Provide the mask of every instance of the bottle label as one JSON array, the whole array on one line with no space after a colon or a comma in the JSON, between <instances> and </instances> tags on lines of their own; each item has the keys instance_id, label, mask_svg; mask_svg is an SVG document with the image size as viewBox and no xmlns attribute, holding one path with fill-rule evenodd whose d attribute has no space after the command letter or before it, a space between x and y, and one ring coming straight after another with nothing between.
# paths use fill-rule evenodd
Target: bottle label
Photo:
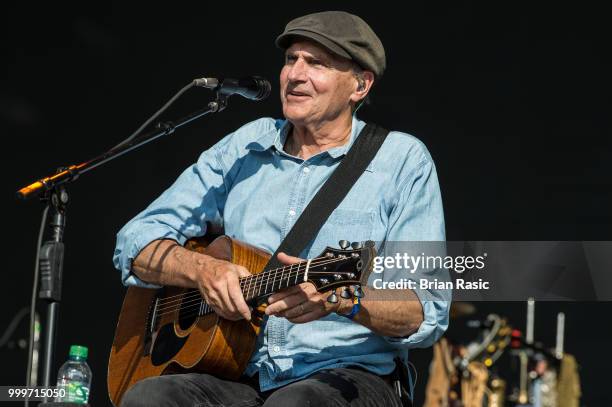
<instances>
[{"instance_id":1,"label":"bottle label","mask_svg":"<svg viewBox=\"0 0 612 407\"><path fill-rule=\"evenodd\" d=\"M60 387L65 389L65 396L60 400L64 402L69 402L81 404L86 404L88 400L89 389L84 383L76 382L66 382L62 383Z\"/></svg>"}]
</instances>

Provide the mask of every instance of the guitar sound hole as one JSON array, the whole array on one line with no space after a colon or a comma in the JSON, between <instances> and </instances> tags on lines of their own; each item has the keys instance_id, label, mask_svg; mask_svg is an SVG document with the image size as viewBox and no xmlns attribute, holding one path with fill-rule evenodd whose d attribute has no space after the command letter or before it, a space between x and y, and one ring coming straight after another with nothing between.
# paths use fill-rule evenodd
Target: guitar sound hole
<instances>
[{"instance_id":1,"label":"guitar sound hole","mask_svg":"<svg viewBox=\"0 0 612 407\"><path fill-rule=\"evenodd\" d=\"M200 310L201 302L201 298L199 294L198 290L194 289L188 291L184 294L179 312L179 317L178 324L181 329L186 330L194 324L198 316Z\"/></svg>"}]
</instances>

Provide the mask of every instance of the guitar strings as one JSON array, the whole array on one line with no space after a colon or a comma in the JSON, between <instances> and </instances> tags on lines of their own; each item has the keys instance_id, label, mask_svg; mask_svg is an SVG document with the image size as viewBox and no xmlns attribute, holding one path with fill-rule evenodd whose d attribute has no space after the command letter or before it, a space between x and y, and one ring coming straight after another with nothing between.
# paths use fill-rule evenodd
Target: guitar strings
<instances>
[{"instance_id":1,"label":"guitar strings","mask_svg":"<svg viewBox=\"0 0 612 407\"><path fill-rule=\"evenodd\" d=\"M304 274L305 270L301 270L299 266L296 270L290 271L286 276L284 272L280 276L276 276L267 275L268 279L264 281L263 277L258 283L255 279L256 284L252 287L248 287L247 294L247 298L251 291L259 293L265 284L266 288L272 281L272 287L278 283L279 283L279 289L285 279L287 282L294 277L298 277L300 273ZM182 307L182 305L186 303L185 300L203 300L199 291L194 289L194 291L183 295L183 299L175 300L173 304L164 303L164 306L157 305L156 309L160 316L176 310ZM332 259L334 260L319 262L318 265L328 264L339 261L344 259ZM320 272L313 271L308 274L330 274L325 272ZM340 272L337 274L345 274L348 272Z\"/></svg>"},{"instance_id":2,"label":"guitar strings","mask_svg":"<svg viewBox=\"0 0 612 407\"><path fill-rule=\"evenodd\" d=\"M296 266L299 272L300 267L305 266L307 262L303 262L271 270L266 272L240 278L240 282L241 288L249 287L249 290L255 287L251 287L251 283L259 284L259 288L263 284L263 280L267 278L269 280L274 273L275 278L279 271L283 274L288 270L290 275L294 272L293 267ZM158 306L164 306L181 301L185 293L174 295L163 299L158 302ZM347 258L338 258L330 259L322 257L313 260L310 265L310 267L328 264L339 261L345 260Z\"/></svg>"},{"instance_id":3,"label":"guitar strings","mask_svg":"<svg viewBox=\"0 0 612 407\"><path fill-rule=\"evenodd\" d=\"M213 313L214 311L210 305L205 302L201 297L200 299L200 304L194 304L190 306L182 308L182 310L189 310L189 312L185 314L179 314L177 318L168 322L178 322L186 320L191 318L196 317L207 315ZM162 315L172 314L175 311L170 311L163 314L158 315L156 318L155 324L158 322Z\"/></svg>"},{"instance_id":4,"label":"guitar strings","mask_svg":"<svg viewBox=\"0 0 612 407\"><path fill-rule=\"evenodd\" d=\"M171 323L178 322L186 320L197 317L208 315L214 313L214 311L211 306L202 300L200 305L192 306L184 308L191 310L185 314L179 314L177 318L168 322ZM159 320L159 318L156 318L155 325ZM194 320L190 326L191 326L196 322ZM196 308L201 308L197 311Z\"/></svg>"},{"instance_id":5,"label":"guitar strings","mask_svg":"<svg viewBox=\"0 0 612 407\"><path fill-rule=\"evenodd\" d=\"M185 300L178 304L167 306L163 308L157 308L157 316L160 317L170 314L178 310L183 310L191 308L195 306L201 306L201 304L209 305L202 297L199 292L194 292L185 296ZM278 281L280 287L281 283L293 277L299 277L301 272L296 272L296 274L292 274L288 275L286 279L281 277L271 282L275 285ZM312 274L328 274L314 271ZM339 272L339 274L346 274L346 272ZM247 301L251 300L253 298L247 298ZM255 294L255 291L252 292Z\"/></svg>"},{"instance_id":6,"label":"guitar strings","mask_svg":"<svg viewBox=\"0 0 612 407\"><path fill-rule=\"evenodd\" d=\"M290 273L293 266L298 266L298 270L301 265L306 265L308 261L297 263L292 265L288 265L274 269L269 270L258 274L254 274L250 276L242 277L240 279L241 284L244 282L249 283L253 280L257 280L257 278L268 276L273 273L275 274L282 269L283 273L288 266ZM167 297L162 300L157 304L166 304L176 299L180 300L180 297L184 294L179 294L173 296ZM321 265L320 260L324 261L329 258L323 257L313 258L311 262L311 266L316 265L314 266Z\"/></svg>"},{"instance_id":7,"label":"guitar strings","mask_svg":"<svg viewBox=\"0 0 612 407\"><path fill-rule=\"evenodd\" d=\"M294 271L290 271L286 276L284 272L279 276L266 276L269 278L264 280L263 278L252 287L245 286L241 288L247 288L246 297L248 298L252 289L253 294L259 293L264 286L264 283L266 288L272 283L272 290L277 283L279 283L279 290L281 287L283 282L287 281L287 284L291 278L296 277L305 272L305 270L300 270L299 268ZM193 288L193 291L188 293L183 294L183 298L181 299L174 300L172 304L164 303L163 306L156 305L157 312L164 313L169 310L172 312L177 309L188 303L202 299L200 292ZM308 274L328 274L330 273L313 271ZM332 263L333 261L322 262L318 265ZM347 274L347 272L339 272L336 274Z\"/></svg>"},{"instance_id":8,"label":"guitar strings","mask_svg":"<svg viewBox=\"0 0 612 407\"><path fill-rule=\"evenodd\" d=\"M178 309L189 309L195 307L200 307L203 305L209 307L210 305L206 303L199 292L198 290L191 293L185 294L182 303L179 299L180 304L172 305L165 304L164 308L159 306L156 310L157 317L161 317L170 313L172 313ZM300 274L304 274L305 270L299 270L299 266L298 269L294 271L290 271L288 275L274 276L270 282L270 277L264 282L267 288L272 281L272 288L279 282L279 290L284 281L290 282L288 281L294 277L298 278ZM264 285L263 279L259 283L259 284L253 287L253 294L260 292ZM321 262L320 264L332 263L344 259L336 259L325 262ZM330 274L325 272L309 272L309 274ZM249 300L248 296L251 291L250 287L247 292L247 299ZM340 272L337 274L347 274L347 272Z\"/></svg>"},{"instance_id":9,"label":"guitar strings","mask_svg":"<svg viewBox=\"0 0 612 407\"><path fill-rule=\"evenodd\" d=\"M173 310L167 310L163 312L156 315L156 322L165 315L172 314L179 309L182 311L188 311L192 310L205 308L206 311L200 314L200 311L195 313L183 314L178 314L178 321L195 315L204 315L208 313L207 311L213 308L201 298L198 300L194 300L192 304L187 306L179 307Z\"/></svg>"}]
</instances>

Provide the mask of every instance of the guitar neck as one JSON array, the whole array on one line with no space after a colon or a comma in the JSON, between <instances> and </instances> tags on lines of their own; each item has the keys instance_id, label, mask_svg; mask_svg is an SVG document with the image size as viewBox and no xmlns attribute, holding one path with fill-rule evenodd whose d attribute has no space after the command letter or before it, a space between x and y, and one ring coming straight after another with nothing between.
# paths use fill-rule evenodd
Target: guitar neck
<instances>
[{"instance_id":1,"label":"guitar neck","mask_svg":"<svg viewBox=\"0 0 612 407\"><path fill-rule=\"evenodd\" d=\"M308 274L312 269L310 266L310 260L278 268L264 271L258 274L242 278L240 281L242 292L246 301L250 301L264 299L277 291L297 285L308 280Z\"/></svg>"},{"instance_id":2,"label":"guitar neck","mask_svg":"<svg viewBox=\"0 0 612 407\"><path fill-rule=\"evenodd\" d=\"M322 292L344 286L361 284L362 280L367 282L367 278L370 263L373 256L369 253L374 249L370 248L360 250L341 250L328 248L321 256L294 264L268 270L246 277L240 278L240 285L243 296L247 302L258 302L265 299L273 293L308 281L314 285L318 291ZM213 312L212 308L200 297L198 292L200 310L198 315L203 315ZM362 259L364 253L369 255Z\"/></svg>"}]
</instances>

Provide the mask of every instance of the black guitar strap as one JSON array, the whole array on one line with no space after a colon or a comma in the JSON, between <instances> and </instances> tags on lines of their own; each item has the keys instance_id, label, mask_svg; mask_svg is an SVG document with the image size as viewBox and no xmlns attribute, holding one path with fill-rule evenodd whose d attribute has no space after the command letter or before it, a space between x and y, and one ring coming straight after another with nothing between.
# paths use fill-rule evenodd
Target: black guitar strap
<instances>
[{"instance_id":1,"label":"black guitar strap","mask_svg":"<svg viewBox=\"0 0 612 407\"><path fill-rule=\"evenodd\" d=\"M373 159L383 143L389 131L374 124L367 123L337 168L313 198L303 212L267 264L264 270L276 269L284 265L277 260L278 252L284 252L293 256L298 256L308 243L313 240L332 212L342 201Z\"/></svg>"}]
</instances>

